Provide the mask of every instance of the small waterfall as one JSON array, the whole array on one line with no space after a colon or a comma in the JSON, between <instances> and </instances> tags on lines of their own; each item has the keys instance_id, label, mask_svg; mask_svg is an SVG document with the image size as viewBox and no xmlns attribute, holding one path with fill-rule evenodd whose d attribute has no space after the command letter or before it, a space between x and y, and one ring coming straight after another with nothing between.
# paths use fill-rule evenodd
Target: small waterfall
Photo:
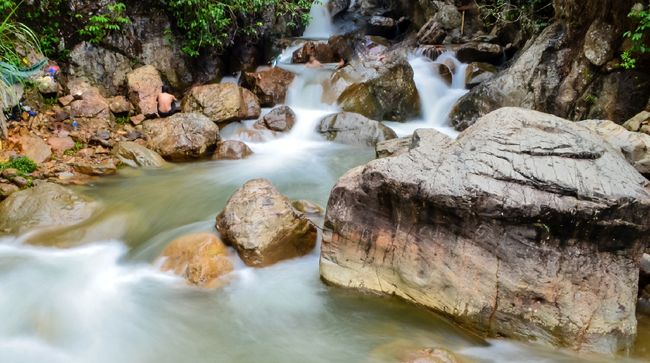
<instances>
[{"instance_id":1,"label":"small waterfall","mask_svg":"<svg viewBox=\"0 0 650 363\"><path fill-rule=\"evenodd\" d=\"M315 39L327 39L334 33L332 21L328 8L329 0L316 0L312 5L310 13L311 20L306 29L303 35L304 38Z\"/></svg>"}]
</instances>

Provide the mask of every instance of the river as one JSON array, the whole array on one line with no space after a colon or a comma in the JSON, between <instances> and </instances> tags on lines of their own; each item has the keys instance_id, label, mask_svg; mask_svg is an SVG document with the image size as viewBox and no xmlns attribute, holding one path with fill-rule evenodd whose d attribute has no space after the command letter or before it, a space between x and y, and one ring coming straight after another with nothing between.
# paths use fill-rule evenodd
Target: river
<instances>
[{"instance_id":1,"label":"river","mask_svg":"<svg viewBox=\"0 0 650 363\"><path fill-rule=\"evenodd\" d=\"M325 206L332 186L343 173L374 158L374 150L334 144L322 140L313 130L319 119L337 108L320 103L320 79L330 76L327 70L308 70L283 64L299 74L290 90L287 103L297 113L297 124L287 136L277 138L270 135L254 143L246 136L252 122L231 125L221 132L224 138L246 140L256 154L242 161L210 161L175 165L172 169L151 171L123 169L119 176L102 179L91 185L77 188L103 203L103 211L86 224L65 231L35 237L43 244L68 248L34 247L21 243L32 234L0 238L0 362L96 363L249 362L396 362L402 353L428 347L443 347L469 362L612 362L613 358L581 355L508 340L483 341L434 314L392 298L378 298L327 286L319 280L318 247L310 255L261 269L247 268L240 261L223 289L203 290L188 286L181 278L159 272L155 260L167 243L177 236L198 231L214 231L214 220L234 190L251 178L268 178L289 198L311 200ZM423 120L393 125L399 134L407 134L417 127L437 127L453 136L445 118L454 102L465 92L459 71L449 87L431 70L430 61L414 55L411 60L423 104ZM640 320L639 340L630 358L616 357L617 363L649 359L650 320ZM307 33L310 38L321 38L333 29L319 8L313 11L315 23Z\"/></svg>"}]
</instances>

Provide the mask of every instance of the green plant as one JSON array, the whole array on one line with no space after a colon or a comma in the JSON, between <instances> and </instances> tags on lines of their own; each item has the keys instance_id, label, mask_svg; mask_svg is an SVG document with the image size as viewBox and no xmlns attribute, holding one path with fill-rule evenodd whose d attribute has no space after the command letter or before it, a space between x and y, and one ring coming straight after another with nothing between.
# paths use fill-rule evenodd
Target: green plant
<instances>
[{"instance_id":1,"label":"green plant","mask_svg":"<svg viewBox=\"0 0 650 363\"><path fill-rule=\"evenodd\" d=\"M124 125L128 123L129 121L129 115L120 115L122 116L118 116L115 118L115 122L120 125Z\"/></svg>"},{"instance_id":2,"label":"green plant","mask_svg":"<svg viewBox=\"0 0 650 363\"><path fill-rule=\"evenodd\" d=\"M58 97L54 96L52 97L45 97L44 100L44 104L49 106L56 105L58 102Z\"/></svg>"},{"instance_id":3,"label":"green plant","mask_svg":"<svg viewBox=\"0 0 650 363\"><path fill-rule=\"evenodd\" d=\"M636 67L636 60L635 53L646 53L650 52L650 45L648 45L650 29L650 10L635 6L632 9L628 15L629 18L634 20L637 24L635 29L626 32L622 35L631 41L631 48L625 51L621 55L621 67L628 69L632 69Z\"/></svg>"},{"instance_id":4,"label":"green plant","mask_svg":"<svg viewBox=\"0 0 650 363\"><path fill-rule=\"evenodd\" d=\"M289 23L295 27L298 23L305 24L309 20L308 13L312 2L308 0L168 0L166 4L171 15L176 21L176 25L184 34L182 51L191 56L198 56L201 49L208 47L213 47L221 50L231 45L238 36L244 36L248 39L256 39L259 35L259 31L264 25L262 19L265 11L272 9L275 17L286 17Z\"/></svg>"},{"instance_id":5,"label":"green plant","mask_svg":"<svg viewBox=\"0 0 650 363\"><path fill-rule=\"evenodd\" d=\"M69 149L64 151L64 155L69 156L71 156L75 154L80 150L84 148L84 144L78 141L76 141L73 147Z\"/></svg>"},{"instance_id":6,"label":"green plant","mask_svg":"<svg viewBox=\"0 0 650 363\"><path fill-rule=\"evenodd\" d=\"M100 43L110 32L121 31L123 25L130 23L130 19L125 16L126 6L124 3L118 2L107 6L107 11L108 12L92 16L84 27L79 30L79 34L87 38L91 43L96 44ZM79 19L84 18L81 16L76 17Z\"/></svg>"},{"instance_id":7,"label":"green plant","mask_svg":"<svg viewBox=\"0 0 650 363\"><path fill-rule=\"evenodd\" d=\"M22 156L9 161L8 162L0 163L0 170L7 169L16 169L20 175L24 176L33 172L37 169L37 164L32 160L26 156Z\"/></svg>"}]
</instances>

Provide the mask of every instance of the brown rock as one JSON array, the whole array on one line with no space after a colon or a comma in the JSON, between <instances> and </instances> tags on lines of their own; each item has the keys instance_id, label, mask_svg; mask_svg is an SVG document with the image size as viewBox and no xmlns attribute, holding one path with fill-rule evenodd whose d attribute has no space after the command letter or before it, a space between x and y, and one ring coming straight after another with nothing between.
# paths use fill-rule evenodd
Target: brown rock
<instances>
[{"instance_id":1,"label":"brown rock","mask_svg":"<svg viewBox=\"0 0 650 363\"><path fill-rule=\"evenodd\" d=\"M465 72L465 83L467 88L472 88L482 83L491 79L496 75L497 71L496 67L488 63L479 63L475 62L468 65Z\"/></svg>"},{"instance_id":2,"label":"brown rock","mask_svg":"<svg viewBox=\"0 0 650 363\"><path fill-rule=\"evenodd\" d=\"M417 35L417 40L419 44L426 45L436 45L440 44L446 37L447 33L442 27L439 23L431 19L420 29Z\"/></svg>"},{"instance_id":3,"label":"brown rock","mask_svg":"<svg viewBox=\"0 0 650 363\"><path fill-rule=\"evenodd\" d=\"M32 134L28 134L19 138L17 142L21 150L21 153L31 159L38 164L43 163L51 157L52 153L48 144L39 137Z\"/></svg>"},{"instance_id":4,"label":"brown rock","mask_svg":"<svg viewBox=\"0 0 650 363\"><path fill-rule=\"evenodd\" d=\"M73 101L70 105L70 113L72 117L89 118L95 118L110 119L111 115L109 105L106 99L102 96L97 88L92 88L92 87L85 90L82 94L81 99Z\"/></svg>"},{"instance_id":5,"label":"brown rock","mask_svg":"<svg viewBox=\"0 0 650 363\"><path fill-rule=\"evenodd\" d=\"M243 73L241 81L242 86L252 91L259 99L261 106L266 107L270 107L284 103L286 96L287 90L295 76L293 73L275 67L268 70L250 73L248 72Z\"/></svg>"},{"instance_id":6,"label":"brown rock","mask_svg":"<svg viewBox=\"0 0 650 363\"><path fill-rule=\"evenodd\" d=\"M478 43L475 42L471 43L467 43L460 46L456 51L457 59L464 63L480 62L497 65L503 62L504 58L503 48L499 44L485 43Z\"/></svg>"},{"instance_id":7,"label":"brown rock","mask_svg":"<svg viewBox=\"0 0 650 363\"><path fill-rule=\"evenodd\" d=\"M181 108L184 113L202 113L216 123L224 123L245 119L249 111L249 105L245 103L242 88L232 83L224 83L222 84L212 84L193 87L187 95L183 99Z\"/></svg>"},{"instance_id":8,"label":"brown rock","mask_svg":"<svg viewBox=\"0 0 650 363\"><path fill-rule=\"evenodd\" d=\"M211 288L218 286L220 277L232 271L234 267L228 257L228 249L218 237L211 233L195 233L173 240L160 255L165 259L161 268L164 271L171 271L185 278L191 284L202 287Z\"/></svg>"},{"instance_id":9,"label":"brown rock","mask_svg":"<svg viewBox=\"0 0 650 363\"><path fill-rule=\"evenodd\" d=\"M282 195L277 190L269 181L262 179L255 179L246 183L231 196L224 209L217 217L216 226L221 233L225 242L234 246L242 259L248 266L261 267L267 266L282 260L302 256L308 253L313 249L316 243L317 233L315 226L305 217L291 206L289 199Z\"/></svg>"},{"instance_id":10,"label":"brown rock","mask_svg":"<svg viewBox=\"0 0 650 363\"><path fill-rule=\"evenodd\" d=\"M147 118L152 118L157 116L158 110L157 97L162 91L163 83L160 74L156 68L150 65L147 65L136 69L127 75L127 81L129 98L131 102L135 107L137 112L142 114Z\"/></svg>"},{"instance_id":11,"label":"brown rock","mask_svg":"<svg viewBox=\"0 0 650 363\"><path fill-rule=\"evenodd\" d=\"M641 131L642 127L650 124L650 111L642 111L636 115L625 122L622 126L631 131ZM649 133L644 131L642 132Z\"/></svg>"},{"instance_id":12,"label":"brown rock","mask_svg":"<svg viewBox=\"0 0 650 363\"><path fill-rule=\"evenodd\" d=\"M162 168L168 165L162 157L156 152L134 142L125 141L117 143L111 152L124 164L136 168L140 167L145 168Z\"/></svg>"},{"instance_id":13,"label":"brown rock","mask_svg":"<svg viewBox=\"0 0 650 363\"><path fill-rule=\"evenodd\" d=\"M259 117L261 113L261 109L259 101L256 95L247 89L242 88L242 94L244 103L246 107L246 114L244 119L254 119Z\"/></svg>"},{"instance_id":14,"label":"brown rock","mask_svg":"<svg viewBox=\"0 0 650 363\"><path fill-rule=\"evenodd\" d=\"M56 137L54 136L49 138L47 142L53 152L57 154L63 153L67 150L74 148L75 144L74 140L70 136L60 137Z\"/></svg>"},{"instance_id":15,"label":"brown rock","mask_svg":"<svg viewBox=\"0 0 650 363\"><path fill-rule=\"evenodd\" d=\"M117 168L114 162L110 160L97 161L93 160L84 160L77 162L73 164L73 168L80 173L88 175L102 176L115 174L117 172Z\"/></svg>"},{"instance_id":16,"label":"brown rock","mask_svg":"<svg viewBox=\"0 0 650 363\"><path fill-rule=\"evenodd\" d=\"M4 200L12 194L19 191L21 190L16 186L12 184L4 183L0 183L0 201Z\"/></svg>"},{"instance_id":17,"label":"brown rock","mask_svg":"<svg viewBox=\"0 0 650 363\"><path fill-rule=\"evenodd\" d=\"M261 119L257 122L255 126L269 129L269 130L281 132L288 131L294 126L295 122L296 116L292 109L286 105L282 105L274 108L270 111Z\"/></svg>"},{"instance_id":18,"label":"brown rock","mask_svg":"<svg viewBox=\"0 0 650 363\"><path fill-rule=\"evenodd\" d=\"M20 176L16 176L11 180L13 184L20 188L25 188L29 186L30 185L30 181L24 177Z\"/></svg>"},{"instance_id":19,"label":"brown rock","mask_svg":"<svg viewBox=\"0 0 650 363\"><path fill-rule=\"evenodd\" d=\"M146 118L143 114L138 114L140 115L137 115L130 117L130 121L135 125L138 125L142 123Z\"/></svg>"},{"instance_id":20,"label":"brown rock","mask_svg":"<svg viewBox=\"0 0 650 363\"><path fill-rule=\"evenodd\" d=\"M147 138L147 147L157 152L166 159L176 161L180 161L204 157L209 155L214 149L219 138L219 129L217 125L204 115L196 113L178 113L166 118L150 120L143 122L143 131Z\"/></svg>"},{"instance_id":21,"label":"brown rock","mask_svg":"<svg viewBox=\"0 0 650 363\"><path fill-rule=\"evenodd\" d=\"M220 142L215 152L212 157L212 159L217 160L235 160L244 159L253 154L252 150L244 143L240 141L232 140L225 140L227 141Z\"/></svg>"},{"instance_id":22,"label":"brown rock","mask_svg":"<svg viewBox=\"0 0 650 363\"><path fill-rule=\"evenodd\" d=\"M116 96L108 100L110 109L114 114L126 114L132 111L133 107L126 97L122 96Z\"/></svg>"},{"instance_id":23,"label":"brown rock","mask_svg":"<svg viewBox=\"0 0 650 363\"><path fill-rule=\"evenodd\" d=\"M299 49L295 51L292 56L292 63L305 63L309 62L310 58L313 57L317 60L322 63L333 63L338 61L338 57L334 53L331 47L326 43L322 43L318 42L308 41Z\"/></svg>"},{"instance_id":24,"label":"brown rock","mask_svg":"<svg viewBox=\"0 0 650 363\"><path fill-rule=\"evenodd\" d=\"M70 95L66 95L68 96L60 97L58 100L59 104L64 107L69 105L75 100L74 96Z\"/></svg>"},{"instance_id":25,"label":"brown rock","mask_svg":"<svg viewBox=\"0 0 650 363\"><path fill-rule=\"evenodd\" d=\"M427 348L416 352L408 354L406 358L401 362L406 363L459 363L459 360L450 352L444 349L436 348Z\"/></svg>"},{"instance_id":26,"label":"brown rock","mask_svg":"<svg viewBox=\"0 0 650 363\"><path fill-rule=\"evenodd\" d=\"M313 202L306 200L296 200L291 203L293 208L300 212L307 214L317 215L321 215L323 212L323 208L317 204Z\"/></svg>"},{"instance_id":27,"label":"brown rock","mask_svg":"<svg viewBox=\"0 0 650 363\"><path fill-rule=\"evenodd\" d=\"M349 112L342 112L327 116L320 122L317 131L329 140L345 144L358 145L375 146L378 142L393 139L397 137L394 131L377 121L368 119L362 115Z\"/></svg>"}]
</instances>

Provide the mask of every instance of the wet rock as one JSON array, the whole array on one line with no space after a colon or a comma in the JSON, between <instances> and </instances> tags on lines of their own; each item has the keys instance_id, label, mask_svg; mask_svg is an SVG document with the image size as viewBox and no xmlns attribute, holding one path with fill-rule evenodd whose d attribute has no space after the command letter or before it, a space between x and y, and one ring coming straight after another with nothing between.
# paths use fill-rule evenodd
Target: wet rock
<instances>
[{"instance_id":1,"label":"wet rock","mask_svg":"<svg viewBox=\"0 0 650 363\"><path fill-rule=\"evenodd\" d=\"M115 164L112 160L80 160L80 161L73 163L73 167L77 172L88 175L99 176L113 175L117 172L117 168Z\"/></svg>"},{"instance_id":2,"label":"wet rock","mask_svg":"<svg viewBox=\"0 0 650 363\"><path fill-rule=\"evenodd\" d=\"M244 159L253 154L252 150L244 143L240 141L232 140L227 140L219 143L215 152L212 157L212 159L217 160L235 160Z\"/></svg>"},{"instance_id":3,"label":"wet rock","mask_svg":"<svg viewBox=\"0 0 650 363\"><path fill-rule=\"evenodd\" d=\"M21 189L12 184L4 183L0 183L0 201L4 200L12 194L17 192Z\"/></svg>"},{"instance_id":4,"label":"wet rock","mask_svg":"<svg viewBox=\"0 0 650 363\"><path fill-rule=\"evenodd\" d=\"M256 95L247 89L243 88L241 90L244 103L246 107L246 112L245 119L254 119L259 117L261 113L261 109L259 101Z\"/></svg>"},{"instance_id":5,"label":"wet rock","mask_svg":"<svg viewBox=\"0 0 650 363\"><path fill-rule=\"evenodd\" d=\"M50 148L44 140L37 136L33 134L29 134L20 137L17 142L22 154L26 156L38 164L42 163L46 161L51 157L52 153Z\"/></svg>"},{"instance_id":6,"label":"wet rock","mask_svg":"<svg viewBox=\"0 0 650 363\"><path fill-rule=\"evenodd\" d=\"M53 183L42 183L32 188L11 194L7 199L0 203L0 214L4 218L0 218L0 230L12 234L21 234L39 228L68 226L76 224L88 219L97 208L97 204L89 198L72 190Z\"/></svg>"},{"instance_id":7,"label":"wet rock","mask_svg":"<svg viewBox=\"0 0 650 363\"><path fill-rule=\"evenodd\" d=\"M233 270L233 265L228 256L228 249L218 237L211 233L195 233L178 238L171 242L160 255L165 259L160 269L164 271L170 271L185 278L188 283L202 287L209 288L218 287L221 281L220 278Z\"/></svg>"},{"instance_id":8,"label":"wet rock","mask_svg":"<svg viewBox=\"0 0 650 363\"><path fill-rule=\"evenodd\" d=\"M417 40L419 44L426 45L440 45L447 35L447 33L440 24L432 19L430 19L419 31L417 35Z\"/></svg>"},{"instance_id":9,"label":"wet rock","mask_svg":"<svg viewBox=\"0 0 650 363\"><path fill-rule=\"evenodd\" d=\"M459 61L466 63L480 62L481 63L488 63L496 65L501 64L504 60L503 48L499 44L485 43L479 43L474 42L461 45L460 47L456 49L456 55Z\"/></svg>"},{"instance_id":10,"label":"wet rock","mask_svg":"<svg viewBox=\"0 0 650 363\"><path fill-rule=\"evenodd\" d=\"M283 105L274 108L270 111L261 119L256 123L257 128L258 127L266 128L273 131L283 132L288 131L295 125L296 115L290 107Z\"/></svg>"},{"instance_id":11,"label":"wet rock","mask_svg":"<svg viewBox=\"0 0 650 363\"><path fill-rule=\"evenodd\" d=\"M615 148L621 151L630 164L640 173L649 176L650 174L650 135L629 131L622 126L616 124L611 121L605 120L585 120L578 123L590 129L599 135Z\"/></svg>"},{"instance_id":12,"label":"wet rock","mask_svg":"<svg viewBox=\"0 0 650 363\"><path fill-rule=\"evenodd\" d=\"M11 181L13 184L22 189L27 187L30 186L31 182L27 178L20 176L15 176Z\"/></svg>"},{"instance_id":13,"label":"wet rock","mask_svg":"<svg viewBox=\"0 0 650 363\"><path fill-rule=\"evenodd\" d=\"M296 200L291 202L292 207L298 211L302 213L313 215L321 215L323 212L323 208L317 204L313 202L306 200Z\"/></svg>"},{"instance_id":14,"label":"wet rock","mask_svg":"<svg viewBox=\"0 0 650 363\"><path fill-rule=\"evenodd\" d=\"M177 113L167 118L150 120L143 122L143 131L147 138L147 147L157 152L166 159L174 161L180 161L198 158L208 156L214 148L219 138L219 129L217 125L204 115L195 113Z\"/></svg>"},{"instance_id":15,"label":"wet rock","mask_svg":"<svg viewBox=\"0 0 650 363\"><path fill-rule=\"evenodd\" d=\"M407 136L405 137L395 138L387 140L377 142L375 149L377 158L382 158L387 157L396 156L408 151L410 149L411 141L411 136Z\"/></svg>"},{"instance_id":16,"label":"wet rock","mask_svg":"<svg viewBox=\"0 0 650 363\"><path fill-rule=\"evenodd\" d=\"M457 363L461 362L454 356L454 354L444 349L438 348L427 348L419 351L408 354L402 362L405 363Z\"/></svg>"},{"instance_id":17,"label":"wet rock","mask_svg":"<svg viewBox=\"0 0 650 363\"><path fill-rule=\"evenodd\" d=\"M527 340L585 351L615 352L630 345L636 332L635 310L640 256L648 241L650 198L647 181L613 148L587 128L551 115L518 108L503 108L484 117L453 141L445 139L436 145L425 143L403 155L373 161L346 174L333 189L328 205L321 254L321 275L328 283L394 295L444 313L462 324L489 334Z\"/></svg>"},{"instance_id":18,"label":"wet rock","mask_svg":"<svg viewBox=\"0 0 650 363\"><path fill-rule=\"evenodd\" d=\"M248 266L261 267L270 265L282 260L302 256L308 253L315 247L317 236L316 228L307 218L293 208L288 198L282 195L269 181L262 179L256 179L247 182L231 196L223 211L217 217L216 227L221 233L225 242L234 246L242 259Z\"/></svg>"},{"instance_id":19,"label":"wet rock","mask_svg":"<svg viewBox=\"0 0 650 363\"><path fill-rule=\"evenodd\" d=\"M243 94L242 88L232 83L224 83L222 84L212 84L193 87L187 95L183 99L181 109L187 113L193 112L203 114L212 120L213 122L222 124L233 121L245 119L248 112L248 106L245 102Z\"/></svg>"},{"instance_id":20,"label":"wet rock","mask_svg":"<svg viewBox=\"0 0 650 363\"><path fill-rule=\"evenodd\" d=\"M630 131L639 132L637 131L643 132L650 135L650 112L646 111L642 111L636 115L625 122L622 126Z\"/></svg>"},{"instance_id":21,"label":"wet rock","mask_svg":"<svg viewBox=\"0 0 650 363\"><path fill-rule=\"evenodd\" d=\"M36 86L41 94L46 95L56 95L60 91L60 87L58 83L54 78L48 76L38 77L35 81Z\"/></svg>"},{"instance_id":22,"label":"wet rock","mask_svg":"<svg viewBox=\"0 0 650 363\"><path fill-rule=\"evenodd\" d=\"M384 63L380 62L354 62L338 71L333 75L328 86L334 94L339 106L345 111L358 113L372 119L383 120L392 120L403 121L419 115L420 111L420 99L413 78L413 70L405 60L400 58L395 60L388 60Z\"/></svg>"},{"instance_id":23,"label":"wet rock","mask_svg":"<svg viewBox=\"0 0 650 363\"><path fill-rule=\"evenodd\" d=\"M343 12L347 10L348 10L351 1L349 0L330 0L327 4L327 6L331 16L334 17Z\"/></svg>"},{"instance_id":24,"label":"wet rock","mask_svg":"<svg viewBox=\"0 0 650 363\"><path fill-rule=\"evenodd\" d=\"M467 88L472 88L495 77L497 73L497 69L492 65L488 63L479 63L475 62L468 65L465 72L465 83Z\"/></svg>"},{"instance_id":25,"label":"wet rock","mask_svg":"<svg viewBox=\"0 0 650 363\"><path fill-rule=\"evenodd\" d=\"M372 16L368 23L367 34L381 36L391 38L396 35L397 29L397 22L393 19L389 17L379 16Z\"/></svg>"},{"instance_id":26,"label":"wet rock","mask_svg":"<svg viewBox=\"0 0 650 363\"><path fill-rule=\"evenodd\" d=\"M120 162L134 168L162 168L168 165L162 157L158 153L134 142L126 141L117 143L111 152L118 158Z\"/></svg>"},{"instance_id":27,"label":"wet rock","mask_svg":"<svg viewBox=\"0 0 650 363\"><path fill-rule=\"evenodd\" d=\"M448 86L452 84L453 80L453 73L449 66L445 64L441 63L434 63L434 70L440 77Z\"/></svg>"},{"instance_id":28,"label":"wet rock","mask_svg":"<svg viewBox=\"0 0 650 363\"><path fill-rule=\"evenodd\" d=\"M587 59L593 64L597 66L602 66L613 57L615 49L614 49L613 44L617 36L614 27L610 24L605 23L600 20L596 20L591 25L587 31L585 38L584 49L584 53Z\"/></svg>"},{"instance_id":29,"label":"wet rock","mask_svg":"<svg viewBox=\"0 0 650 363\"><path fill-rule=\"evenodd\" d=\"M108 100L110 110L114 114L129 114L133 109L133 107L126 97L122 96L116 96L109 99Z\"/></svg>"},{"instance_id":30,"label":"wet rock","mask_svg":"<svg viewBox=\"0 0 650 363\"><path fill-rule=\"evenodd\" d=\"M93 45L87 42L83 42L74 47L70 55L70 74L75 78L84 79L91 83L101 88L103 93L107 95L117 94L121 90L125 88L128 73L132 71L131 61L126 57L120 53L114 52L100 46Z\"/></svg>"},{"instance_id":31,"label":"wet rock","mask_svg":"<svg viewBox=\"0 0 650 363\"><path fill-rule=\"evenodd\" d=\"M317 131L329 140L345 144L374 146L381 141L393 139L397 137L394 131L377 121L371 120L359 114L348 112L341 112L336 114L330 115L321 120Z\"/></svg>"},{"instance_id":32,"label":"wet rock","mask_svg":"<svg viewBox=\"0 0 650 363\"><path fill-rule=\"evenodd\" d=\"M287 89L295 77L293 73L275 67L268 70L257 72L243 72L241 79L241 86L250 90L258 97L261 106L266 107L270 107L284 103L286 97Z\"/></svg>"},{"instance_id":33,"label":"wet rock","mask_svg":"<svg viewBox=\"0 0 650 363\"><path fill-rule=\"evenodd\" d=\"M309 62L310 58L313 57L317 60L322 63L332 63L338 61L338 57L333 51L331 47L326 43L308 41L299 49L295 51L292 56L292 63L305 63Z\"/></svg>"},{"instance_id":34,"label":"wet rock","mask_svg":"<svg viewBox=\"0 0 650 363\"><path fill-rule=\"evenodd\" d=\"M158 110L158 96L162 91L163 83L159 71L151 65L147 65L136 69L127 75L128 96L130 101L135 107L136 112L143 114L147 118L153 118L157 116Z\"/></svg>"}]
</instances>

